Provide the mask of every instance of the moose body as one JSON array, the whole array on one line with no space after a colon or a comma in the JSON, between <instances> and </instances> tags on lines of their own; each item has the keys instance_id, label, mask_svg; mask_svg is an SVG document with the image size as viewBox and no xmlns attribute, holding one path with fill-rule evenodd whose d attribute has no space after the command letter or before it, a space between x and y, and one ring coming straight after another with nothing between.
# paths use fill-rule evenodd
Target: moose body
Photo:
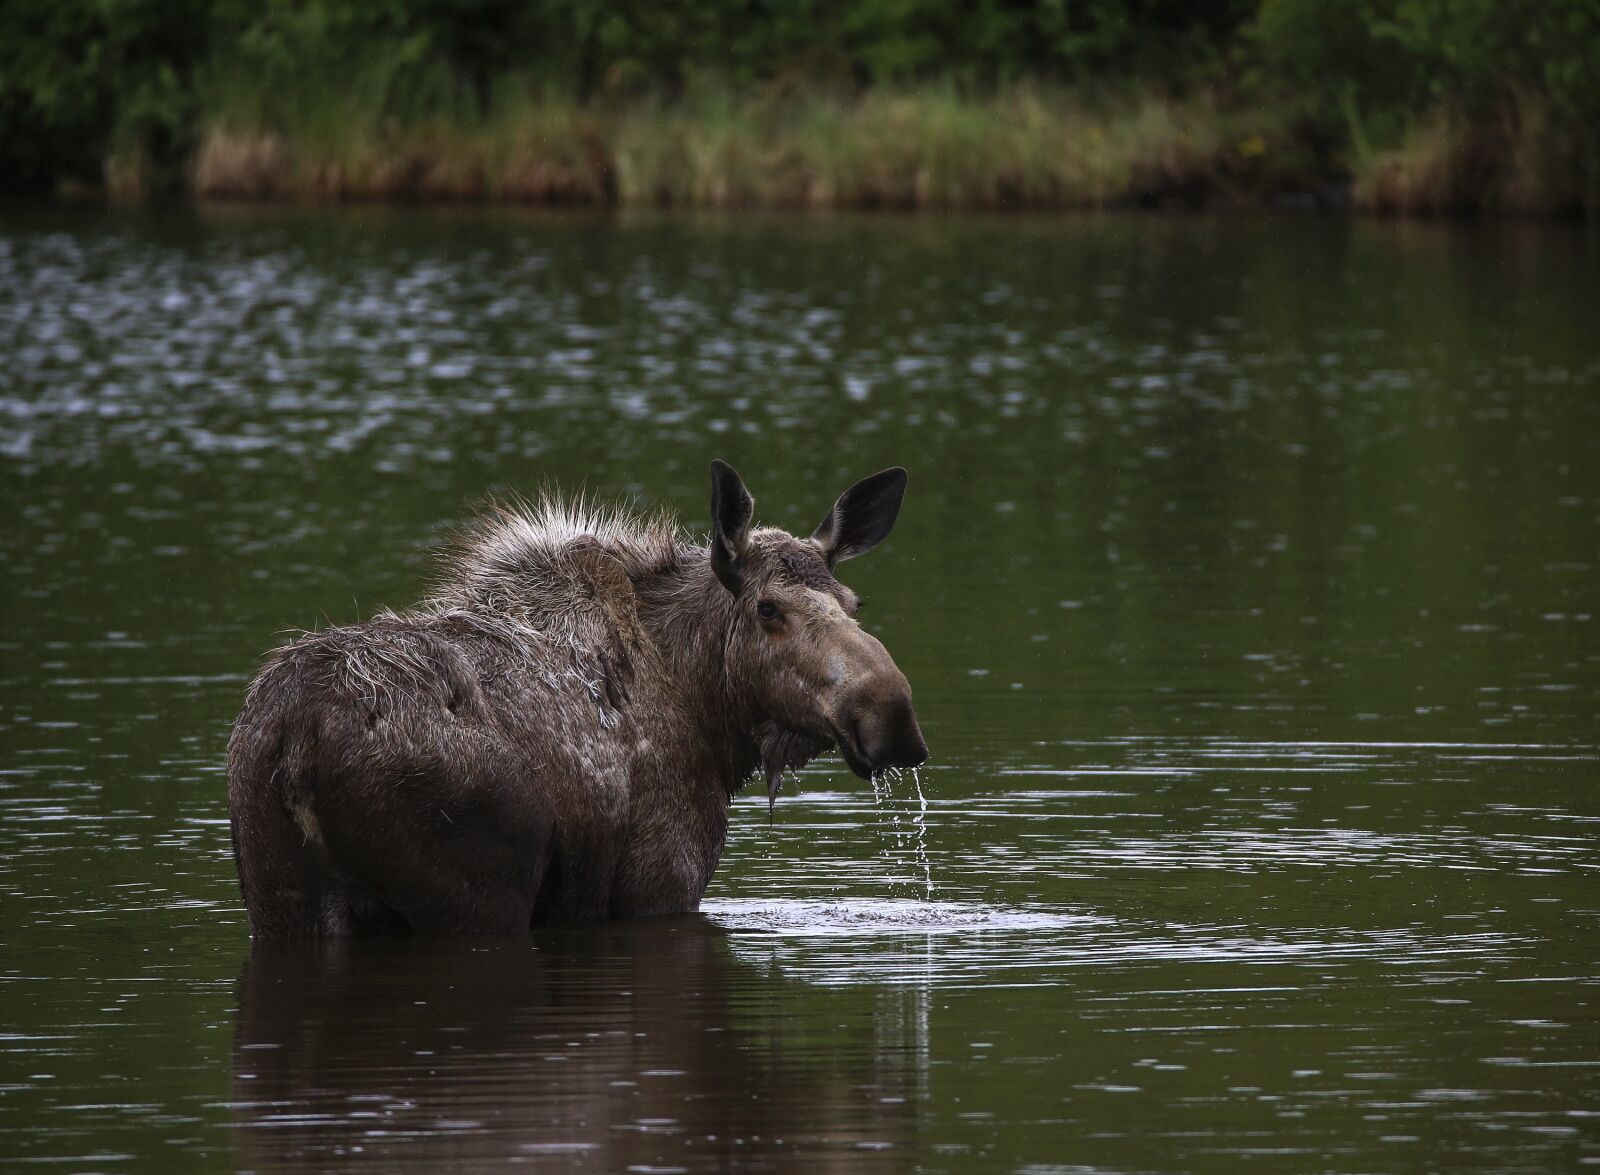
<instances>
[{"instance_id":1,"label":"moose body","mask_svg":"<svg viewBox=\"0 0 1600 1175\"><path fill-rule=\"evenodd\" d=\"M782 773L837 745L856 774L919 764L927 756L908 685L886 650L854 620L860 600L832 574L837 562L874 547L892 528L906 485L904 470L889 469L846 490L810 538L751 526L754 502L732 468L716 461L712 476L713 533L707 547L688 543L667 521L597 513L548 499L531 508L497 509L468 530L446 559L441 583L417 608L302 637L273 654L249 690L227 751L234 852L253 935L264 938L334 937L367 932L506 933L549 922L696 910L724 849L730 799L759 767L774 795Z\"/></svg>"}]
</instances>

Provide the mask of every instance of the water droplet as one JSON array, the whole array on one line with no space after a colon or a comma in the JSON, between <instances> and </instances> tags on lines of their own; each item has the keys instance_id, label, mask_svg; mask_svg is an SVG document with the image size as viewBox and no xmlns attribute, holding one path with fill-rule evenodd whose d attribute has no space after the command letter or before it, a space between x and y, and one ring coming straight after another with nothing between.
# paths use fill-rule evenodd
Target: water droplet
<instances>
[{"instance_id":1,"label":"water droplet","mask_svg":"<svg viewBox=\"0 0 1600 1175\"><path fill-rule=\"evenodd\" d=\"M920 772L918 768L912 767L911 774L919 806L918 811L913 819L915 829L917 858L923 872L924 894L926 900L931 900L933 896L933 888L931 880L931 866L927 850L926 835L926 821L928 805L920 779Z\"/></svg>"}]
</instances>

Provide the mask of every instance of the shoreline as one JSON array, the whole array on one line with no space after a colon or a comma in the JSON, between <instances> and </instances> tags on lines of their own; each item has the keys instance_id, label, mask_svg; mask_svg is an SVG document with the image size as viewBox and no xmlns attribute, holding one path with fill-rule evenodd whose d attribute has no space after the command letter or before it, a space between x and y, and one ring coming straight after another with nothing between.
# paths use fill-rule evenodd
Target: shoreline
<instances>
[{"instance_id":1,"label":"shoreline","mask_svg":"<svg viewBox=\"0 0 1600 1175\"><path fill-rule=\"evenodd\" d=\"M872 92L852 101L798 94L777 102L710 101L601 108L554 100L520 103L473 122L328 118L315 128L266 129L255 119L220 114L206 121L174 187L191 201L307 204L424 204L808 211L845 210L1008 212L1084 210L1232 210L1264 208L1397 216L1585 217L1600 209L1600 193L1588 191L1586 159L1566 160L1564 143L1504 135L1442 110L1418 122L1397 147L1358 155L1323 144L1292 114L1266 107L1231 108L1207 91L1176 98L1147 93L1093 102L1070 92L1021 87L979 99L943 92ZM103 188L77 191L120 201L151 200L162 188L155 167L135 152L106 159Z\"/></svg>"}]
</instances>

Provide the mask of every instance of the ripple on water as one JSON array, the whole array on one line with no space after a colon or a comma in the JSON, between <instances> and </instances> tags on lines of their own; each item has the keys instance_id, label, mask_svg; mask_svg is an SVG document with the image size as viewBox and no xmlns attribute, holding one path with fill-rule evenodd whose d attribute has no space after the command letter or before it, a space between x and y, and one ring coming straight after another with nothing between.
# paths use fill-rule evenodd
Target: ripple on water
<instances>
[{"instance_id":1,"label":"ripple on water","mask_svg":"<svg viewBox=\"0 0 1600 1175\"><path fill-rule=\"evenodd\" d=\"M979 931L1014 932L1064 930L1081 930L1087 926L1110 924L1112 919L1088 913L985 905L980 903L892 898L888 899L790 900L777 903L735 899L707 900L701 910L712 921L735 933L764 933L791 936L872 936L902 934L945 934Z\"/></svg>"},{"instance_id":2,"label":"ripple on water","mask_svg":"<svg viewBox=\"0 0 1600 1175\"><path fill-rule=\"evenodd\" d=\"M1271 929L1238 925L1143 922L1083 909L1057 909L901 898L781 901L723 899L704 902L703 915L732 934L735 953L823 984L906 983L942 987L1064 986L1075 971L1173 963L1273 966L1373 963L1387 970L1425 970L1508 958L1526 944L1514 936L1495 932L1440 934L1404 929L1360 930L1329 927Z\"/></svg>"}]
</instances>

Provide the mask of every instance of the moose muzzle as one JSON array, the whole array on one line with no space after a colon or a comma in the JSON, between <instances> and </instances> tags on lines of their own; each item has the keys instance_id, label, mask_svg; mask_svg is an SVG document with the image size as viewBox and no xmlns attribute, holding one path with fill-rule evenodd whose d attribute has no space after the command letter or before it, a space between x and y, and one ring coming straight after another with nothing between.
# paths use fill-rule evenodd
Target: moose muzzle
<instances>
[{"instance_id":1,"label":"moose muzzle","mask_svg":"<svg viewBox=\"0 0 1600 1175\"><path fill-rule=\"evenodd\" d=\"M908 682L883 650L881 662L849 692L834 721L834 734L842 755L852 771L865 779L885 770L917 767L928 758L928 748L917 721Z\"/></svg>"}]
</instances>

